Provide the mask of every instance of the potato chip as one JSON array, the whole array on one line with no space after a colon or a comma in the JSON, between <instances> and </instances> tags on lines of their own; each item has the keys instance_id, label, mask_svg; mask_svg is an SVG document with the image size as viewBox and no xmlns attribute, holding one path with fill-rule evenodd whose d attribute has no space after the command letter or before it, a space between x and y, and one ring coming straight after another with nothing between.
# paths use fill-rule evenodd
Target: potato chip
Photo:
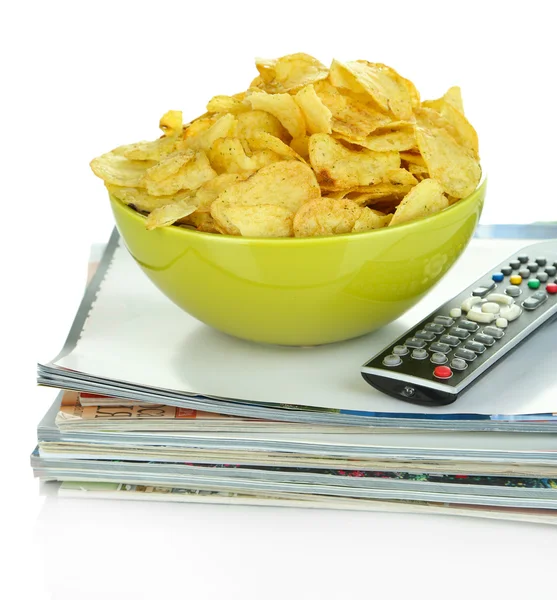
<instances>
[{"instance_id":1,"label":"potato chip","mask_svg":"<svg viewBox=\"0 0 557 600\"><path fill-rule=\"evenodd\" d=\"M331 112L333 116L339 113L346 107L347 99L336 87L332 85L330 81L326 79L326 80L319 81L313 84L314 91L323 103Z\"/></svg>"},{"instance_id":2,"label":"potato chip","mask_svg":"<svg viewBox=\"0 0 557 600\"><path fill-rule=\"evenodd\" d=\"M460 198L468 197L476 188L481 178L481 170L478 162L472 157L467 149L457 143L453 137L445 129L432 126L427 108L416 110L417 125L416 130L418 146L426 164L431 177L435 179L440 183L447 194Z\"/></svg>"},{"instance_id":3,"label":"potato chip","mask_svg":"<svg viewBox=\"0 0 557 600\"><path fill-rule=\"evenodd\" d=\"M303 237L326 236L351 232L363 209L353 201L344 199L319 198L306 203L298 210L294 218L293 228L295 237Z\"/></svg>"},{"instance_id":4,"label":"potato chip","mask_svg":"<svg viewBox=\"0 0 557 600\"><path fill-rule=\"evenodd\" d=\"M248 88L248 91L251 91L264 89L265 85L265 83L262 77L260 76L256 76L251 82Z\"/></svg>"},{"instance_id":5,"label":"potato chip","mask_svg":"<svg viewBox=\"0 0 557 600\"><path fill-rule=\"evenodd\" d=\"M327 81L319 81L314 86L316 94L325 106L331 111L332 117L331 127L332 131L344 136L346 140L364 138L377 129L381 127L389 126L392 121L391 117L379 111L365 102L365 97L359 95L343 94Z\"/></svg>"},{"instance_id":6,"label":"potato chip","mask_svg":"<svg viewBox=\"0 0 557 600\"><path fill-rule=\"evenodd\" d=\"M305 135L304 136L297 138L292 139L290 143L290 147L300 156L306 161L309 161L309 136Z\"/></svg>"},{"instance_id":7,"label":"potato chip","mask_svg":"<svg viewBox=\"0 0 557 600\"><path fill-rule=\"evenodd\" d=\"M256 170L260 169L271 164L285 160L285 157L278 154L277 153L267 149L256 151L251 154L251 158L255 166Z\"/></svg>"},{"instance_id":8,"label":"potato chip","mask_svg":"<svg viewBox=\"0 0 557 600\"><path fill-rule=\"evenodd\" d=\"M184 225L196 228L199 231L210 233L221 233L216 227L214 220L209 212L200 212L199 210L177 221L178 224Z\"/></svg>"},{"instance_id":9,"label":"potato chip","mask_svg":"<svg viewBox=\"0 0 557 600\"><path fill-rule=\"evenodd\" d=\"M336 199L336 200L344 198L349 193L358 188L348 188L348 189L330 192L325 196L324 197L331 199Z\"/></svg>"},{"instance_id":10,"label":"potato chip","mask_svg":"<svg viewBox=\"0 0 557 600\"><path fill-rule=\"evenodd\" d=\"M301 110L306 123L306 129L310 134L319 133L331 133L332 114L316 93L314 88L311 84L304 87L297 92L294 98Z\"/></svg>"},{"instance_id":11,"label":"potato chip","mask_svg":"<svg viewBox=\"0 0 557 600\"><path fill-rule=\"evenodd\" d=\"M237 115L237 121L236 136L240 138L249 138L254 136L257 132L262 131L270 134L286 142L290 137L288 133L279 120L271 114L262 110L248 110L250 111Z\"/></svg>"},{"instance_id":12,"label":"potato chip","mask_svg":"<svg viewBox=\"0 0 557 600\"><path fill-rule=\"evenodd\" d=\"M379 183L389 170L400 168L400 155L396 152L385 152L377 153L366 149L359 151L350 150L327 134L313 134L310 139L309 147L310 161L319 181L336 190L357 186Z\"/></svg>"},{"instance_id":13,"label":"potato chip","mask_svg":"<svg viewBox=\"0 0 557 600\"><path fill-rule=\"evenodd\" d=\"M146 229L151 230L160 227L171 225L178 220L184 218L197 210L198 202L194 197L181 200L172 203L155 209L147 216L146 223Z\"/></svg>"},{"instance_id":14,"label":"potato chip","mask_svg":"<svg viewBox=\"0 0 557 600\"><path fill-rule=\"evenodd\" d=\"M388 225L394 216L387 213L387 215L379 211L368 208L363 208L360 215L354 224L351 232L361 232L379 229Z\"/></svg>"},{"instance_id":15,"label":"potato chip","mask_svg":"<svg viewBox=\"0 0 557 600\"><path fill-rule=\"evenodd\" d=\"M316 59L308 54L299 53L284 56L278 59L256 59L256 66L259 71L264 90L271 93L286 92L297 89L317 81L327 78L328 74L328 69Z\"/></svg>"},{"instance_id":16,"label":"potato chip","mask_svg":"<svg viewBox=\"0 0 557 600\"><path fill-rule=\"evenodd\" d=\"M217 200L226 203L236 202L246 205L252 205L261 203L285 206L294 212L305 202L320 196L320 190L314 173L308 165L299 161L282 161L261 169L245 181L236 184L225 190Z\"/></svg>"},{"instance_id":17,"label":"potato chip","mask_svg":"<svg viewBox=\"0 0 557 600\"><path fill-rule=\"evenodd\" d=\"M212 202L226 189L237 182L242 181L246 178L244 175L235 173L223 173L208 181L196 190L195 196L198 201L197 212L209 212Z\"/></svg>"},{"instance_id":18,"label":"potato chip","mask_svg":"<svg viewBox=\"0 0 557 600\"><path fill-rule=\"evenodd\" d=\"M426 167L425 162L423 158L419 153L413 152L400 152L400 156L401 160L407 163L421 166Z\"/></svg>"},{"instance_id":19,"label":"potato chip","mask_svg":"<svg viewBox=\"0 0 557 600\"><path fill-rule=\"evenodd\" d=\"M414 176L407 170L403 168L389 170L384 176L383 181L396 185L410 185L408 186L416 185L418 182Z\"/></svg>"},{"instance_id":20,"label":"potato chip","mask_svg":"<svg viewBox=\"0 0 557 600\"><path fill-rule=\"evenodd\" d=\"M210 149L215 141L220 138L233 137L236 132L237 121L234 115L230 114L225 114L220 117L207 128L198 134L185 138L183 143L185 147L195 150L202 150L206 151Z\"/></svg>"},{"instance_id":21,"label":"potato chip","mask_svg":"<svg viewBox=\"0 0 557 600\"><path fill-rule=\"evenodd\" d=\"M309 166L298 161L283 161L263 168L243 182L237 183L227 188L211 205L211 214L215 220L217 226L234 235L240 226L236 222L238 215L241 220L246 213L238 213L235 209L240 206L264 206L273 205L284 208L292 215L306 202L320 196L320 190L313 172ZM277 232L281 227L273 229L272 236ZM267 214L267 208L260 214Z\"/></svg>"},{"instance_id":22,"label":"potato chip","mask_svg":"<svg viewBox=\"0 0 557 600\"><path fill-rule=\"evenodd\" d=\"M341 138L360 146L377 152L396 151L407 151L416 148L417 144L414 131L409 129L401 129L379 134L375 132L371 135L364 138L352 138L341 135Z\"/></svg>"},{"instance_id":23,"label":"potato chip","mask_svg":"<svg viewBox=\"0 0 557 600\"><path fill-rule=\"evenodd\" d=\"M148 213L155 209L192 196L190 191L183 191L171 196L154 196L148 193L144 188L126 187L118 186L107 183L105 185L110 194L124 203L139 211Z\"/></svg>"},{"instance_id":24,"label":"potato chip","mask_svg":"<svg viewBox=\"0 0 557 600\"><path fill-rule=\"evenodd\" d=\"M247 154L241 140L237 138L226 137L217 139L208 153L211 164L217 173L239 173L247 171L254 172L257 167L256 163Z\"/></svg>"},{"instance_id":25,"label":"potato chip","mask_svg":"<svg viewBox=\"0 0 557 600\"><path fill-rule=\"evenodd\" d=\"M147 189L149 193L156 196L171 195L181 190L195 190L207 181L215 177L217 174L211 166L209 160L204 152L197 152L192 160L183 165L179 170L170 176L162 180L158 181L150 178L147 171L141 182Z\"/></svg>"},{"instance_id":26,"label":"potato chip","mask_svg":"<svg viewBox=\"0 0 557 600\"><path fill-rule=\"evenodd\" d=\"M252 151L263 150L270 150L283 158L281 160L288 159L298 160L305 162L303 158L296 153L291 147L287 145L278 138L268 133L260 131L256 133L252 136L245 139Z\"/></svg>"},{"instance_id":27,"label":"potato chip","mask_svg":"<svg viewBox=\"0 0 557 600\"><path fill-rule=\"evenodd\" d=\"M419 181L424 179L429 178L429 172L426 166L417 165L409 162L408 167L409 172Z\"/></svg>"},{"instance_id":28,"label":"potato chip","mask_svg":"<svg viewBox=\"0 0 557 600\"><path fill-rule=\"evenodd\" d=\"M292 236L293 213L287 207L272 204L246 205L236 204L225 208L221 205L217 205L212 213L215 221L215 226L225 234L252 237L288 237Z\"/></svg>"},{"instance_id":29,"label":"potato chip","mask_svg":"<svg viewBox=\"0 0 557 600\"><path fill-rule=\"evenodd\" d=\"M190 150L180 150L166 156L158 163L147 170L146 175L148 177L153 181L157 182L167 178L176 173L179 169L190 161L195 157L195 153Z\"/></svg>"},{"instance_id":30,"label":"potato chip","mask_svg":"<svg viewBox=\"0 0 557 600\"><path fill-rule=\"evenodd\" d=\"M216 118L212 116L210 117L201 117L186 125L183 132L183 139L188 141L188 138L193 138L197 136L207 130L216 122Z\"/></svg>"},{"instance_id":31,"label":"potato chip","mask_svg":"<svg viewBox=\"0 0 557 600\"><path fill-rule=\"evenodd\" d=\"M235 115L244 112L249 111L250 109L249 105L243 102L239 99L232 96L220 95L216 95L207 103L206 109L208 113L229 113Z\"/></svg>"},{"instance_id":32,"label":"potato chip","mask_svg":"<svg viewBox=\"0 0 557 600\"><path fill-rule=\"evenodd\" d=\"M157 140L149 141L143 140L143 141L122 145L115 148L110 151L111 154L138 161L145 160L152 160L157 161L163 156L173 151L177 140L163 136ZM164 147L166 151L162 151Z\"/></svg>"},{"instance_id":33,"label":"potato chip","mask_svg":"<svg viewBox=\"0 0 557 600\"><path fill-rule=\"evenodd\" d=\"M443 97L446 101L463 114L464 114L464 110L462 98L461 91L460 87L456 86L452 86L454 87L449 88Z\"/></svg>"},{"instance_id":34,"label":"potato chip","mask_svg":"<svg viewBox=\"0 0 557 600\"><path fill-rule=\"evenodd\" d=\"M158 161L174 151L178 142L177 138L164 136L154 141L145 141L122 146L115 149L111 152L120 156L123 156L131 160L153 160Z\"/></svg>"},{"instance_id":35,"label":"potato chip","mask_svg":"<svg viewBox=\"0 0 557 600\"><path fill-rule=\"evenodd\" d=\"M444 209L449 206L448 201L443 192L442 186L434 179L425 179L413 188L404 198L398 206L389 225L396 225L427 216Z\"/></svg>"},{"instance_id":36,"label":"potato chip","mask_svg":"<svg viewBox=\"0 0 557 600\"><path fill-rule=\"evenodd\" d=\"M119 186L138 187L143 187L142 181L147 169L155 165L155 161L144 160L140 161L130 160L124 156L109 152L98 157L92 160L90 164L91 168L95 174L107 183Z\"/></svg>"},{"instance_id":37,"label":"potato chip","mask_svg":"<svg viewBox=\"0 0 557 600\"><path fill-rule=\"evenodd\" d=\"M159 128L163 131L164 135L168 137L177 135L182 132L182 112L180 111L170 110L164 114L161 118L159 122Z\"/></svg>"},{"instance_id":38,"label":"potato chip","mask_svg":"<svg viewBox=\"0 0 557 600\"><path fill-rule=\"evenodd\" d=\"M397 205L412 188L415 184L409 185L403 185L384 182L371 186L363 186L346 190L345 196L361 205L375 205L379 203L390 205Z\"/></svg>"},{"instance_id":39,"label":"potato chip","mask_svg":"<svg viewBox=\"0 0 557 600\"><path fill-rule=\"evenodd\" d=\"M305 122L301 110L294 100L292 96L286 93L272 94L268 94L264 92L255 92L248 96L247 100L251 105L253 109L266 111L277 118L293 138L302 136L306 133L305 126Z\"/></svg>"},{"instance_id":40,"label":"potato chip","mask_svg":"<svg viewBox=\"0 0 557 600\"><path fill-rule=\"evenodd\" d=\"M366 93L370 96L380 109L391 112L397 118L407 120L412 119L412 111L416 101L415 97L416 91L409 86L407 81L391 68L379 63L372 63L365 61L351 61L344 64L334 59L330 69L330 80L333 85L345 88L357 93Z\"/></svg>"},{"instance_id":41,"label":"potato chip","mask_svg":"<svg viewBox=\"0 0 557 600\"><path fill-rule=\"evenodd\" d=\"M433 109L443 117L454 129L449 131L458 143L470 150L474 157L478 158L479 151L478 138L477 133L461 111L446 99L446 94L442 99L423 101L423 107Z\"/></svg>"}]
</instances>

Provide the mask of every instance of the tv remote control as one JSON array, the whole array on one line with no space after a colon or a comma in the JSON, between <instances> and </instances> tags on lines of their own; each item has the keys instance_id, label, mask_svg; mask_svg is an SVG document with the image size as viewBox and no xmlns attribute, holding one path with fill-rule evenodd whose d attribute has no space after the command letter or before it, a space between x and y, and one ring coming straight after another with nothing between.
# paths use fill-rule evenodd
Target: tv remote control
<instances>
[{"instance_id":1,"label":"tv remote control","mask_svg":"<svg viewBox=\"0 0 557 600\"><path fill-rule=\"evenodd\" d=\"M396 398L417 404L433 406L451 404L511 351L557 314L557 239L525 247L491 270L459 294L441 306L422 321L410 329L361 367L362 376L373 387Z\"/></svg>"}]
</instances>

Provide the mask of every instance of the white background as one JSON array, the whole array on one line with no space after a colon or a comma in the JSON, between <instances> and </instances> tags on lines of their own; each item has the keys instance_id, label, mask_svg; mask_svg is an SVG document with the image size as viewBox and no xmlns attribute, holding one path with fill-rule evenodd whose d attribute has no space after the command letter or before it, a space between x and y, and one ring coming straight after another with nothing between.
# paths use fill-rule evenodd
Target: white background
<instances>
[{"instance_id":1,"label":"white background","mask_svg":"<svg viewBox=\"0 0 557 600\"><path fill-rule=\"evenodd\" d=\"M556 110L554 59L557 55L554 10L551 1L381 2L322 1L150 2L59 1L3 3L0 19L0 43L3 87L0 104L2 290L4 410L1 442L3 467L1 540L5 552L0 588L5 598L151 598L170 593L178 597L227 598L462 597L518 597L535 589L544 594L554 572L557 528L453 518L177 505L60 501L41 498L27 462L34 444L36 424L55 394L35 387L35 363L53 357L62 342L83 289L89 245L107 239L113 223L103 185L91 172L87 163L95 156L123 143L158 137L158 118L168 109L182 109L186 118L199 115L212 94L243 91L255 74L253 59L305 50L327 63L334 57L387 63L415 82L424 97L437 97L453 84L461 85L468 116L479 132L482 159L490 180L483 223L556 220L555 168Z\"/></svg>"}]
</instances>

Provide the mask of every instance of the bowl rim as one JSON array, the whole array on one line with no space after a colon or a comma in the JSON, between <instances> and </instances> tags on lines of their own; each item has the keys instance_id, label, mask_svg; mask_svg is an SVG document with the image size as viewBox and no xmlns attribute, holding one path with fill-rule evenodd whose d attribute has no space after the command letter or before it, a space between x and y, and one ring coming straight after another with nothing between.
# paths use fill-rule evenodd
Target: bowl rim
<instances>
[{"instance_id":1,"label":"bowl rim","mask_svg":"<svg viewBox=\"0 0 557 600\"><path fill-rule=\"evenodd\" d=\"M442 215L459 210L464 210L468 204L473 204L487 184L487 176L483 174L477 187L469 196L438 212L390 227L384 227L379 229L361 232L352 232L327 236L297 237L252 237L210 233L173 225L153 230L152 233L156 233L181 237L193 236L198 239L210 239L222 244L234 239L233 243L243 243L273 245L300 243L308 244L331 243L335 240L358 239L368 236L388 235L388 232L406 230L410 233L413 228L421 227L423 223L434 220ZM111 202L116 204L133 219L144 222L147 217L140 213L109 193Z\"/></svg>"}]
</instances>

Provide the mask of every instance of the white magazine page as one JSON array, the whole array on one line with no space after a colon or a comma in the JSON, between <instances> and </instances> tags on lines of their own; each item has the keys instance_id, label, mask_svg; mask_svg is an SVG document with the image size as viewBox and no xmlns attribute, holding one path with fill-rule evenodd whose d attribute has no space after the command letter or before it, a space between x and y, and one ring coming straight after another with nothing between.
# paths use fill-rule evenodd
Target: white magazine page
<instances>
[{"instance_id":1,"label":"white magazine page","mask_svg":"<svg viewBox=\"0 0 557 600\"><path fill-rule=\"evenodd\" d=\"M534 241L473 239L464 253L444 279L418 304L399 319L372 334L350 341L312 348L270 346L243 341L221 333L203 324L180 309L164 296L138 267L124 247L118 247L76 347L66 356L57 361L57 365L94 376L180 392L256 402L302 405L330 409L388 413L513 415L557 412L557 382L550 368L555 362L555 324L546 326L451 405L440 407L422 407L396 400L372 388L360 376L360 366L406 330L504 259Z\"/></svg>"}]
</instances>

